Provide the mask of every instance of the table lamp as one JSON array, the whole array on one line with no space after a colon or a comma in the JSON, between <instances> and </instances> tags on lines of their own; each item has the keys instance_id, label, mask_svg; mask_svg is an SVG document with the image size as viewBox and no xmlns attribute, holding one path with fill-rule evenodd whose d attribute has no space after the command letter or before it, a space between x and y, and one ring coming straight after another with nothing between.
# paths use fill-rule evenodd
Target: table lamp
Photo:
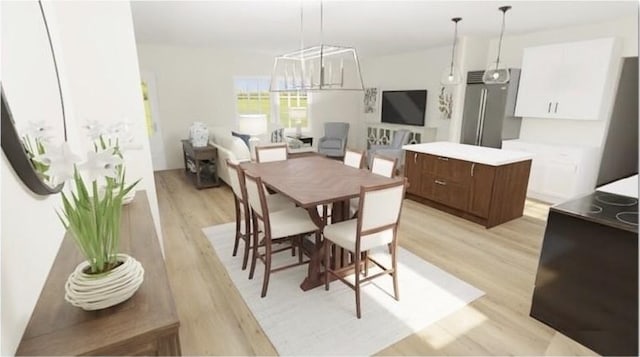
<instances>
[{"instance_id":1,"label":"table lamp","mask_svg":"<svg viewBox=\"0 0 640 357\"><path fill-rule=\"evenodd\" d=\"M289 119L293 121L295 123L296 133L296 137L299 137L298 138L302 136L301 127L301 121L307 117L307 108L305 107L290 107L289 110Z\"/></svg>"},{"instance_id":2,"label":"table lamp","mask_svg":"<svg viewBox=\"0 0 640 357\"><path fill-rule=\"evenodd\" d=\"M267 118L266 114L243 114L239 116L239 131L243 134L250 135L249 144L250 153L253 160L255 158L255 147L260 140L257 136L266 133L267 129Z\"/></svg>"}]
</instances>

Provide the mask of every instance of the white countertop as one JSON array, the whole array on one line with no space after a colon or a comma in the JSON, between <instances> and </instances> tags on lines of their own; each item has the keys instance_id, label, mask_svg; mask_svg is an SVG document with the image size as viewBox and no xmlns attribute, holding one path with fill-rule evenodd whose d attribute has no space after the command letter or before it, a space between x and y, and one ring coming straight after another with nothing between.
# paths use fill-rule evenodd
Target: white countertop
<instances>
[{"instance_id":1,"label":"white countertop","mask_svg":"<svg viewBox=\"0 0 640 357\"><path fill-rule=\"evenodd\" d=\"M638 175L634 175L599 187L596 190L598 191L622 195L630 197L638 198Z\"/></svg>"},{"instance_id":2,"label":"white countertop","mask_svg":"<svg viewBox=\"0 0 640 357\"><path fill-rule=\"evenodd\" d=\"M494 166L498 166L532 159L533 155L531 153L507 150L471 145L448 142L435 142L409 145L402 146L404 150L446 157Z\"/></svg>"}]
</instances>

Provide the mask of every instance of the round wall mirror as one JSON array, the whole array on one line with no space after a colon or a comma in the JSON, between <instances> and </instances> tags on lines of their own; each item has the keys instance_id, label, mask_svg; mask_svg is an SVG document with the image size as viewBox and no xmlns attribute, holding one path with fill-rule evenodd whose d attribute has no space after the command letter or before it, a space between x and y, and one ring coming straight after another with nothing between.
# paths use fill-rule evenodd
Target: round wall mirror
<instances>
[{"instance_id":1,"label":"round wall mirror","mask_svg":"<svg viewBox=\"0 0 640 357\"><path fill-rule=\"evenodd\" d=\"M25 185L35 193L43 195L59 192L62 187L62 182L56 182L56 178L46 174L49 166L37 160L37 157L62 144L66 139L65 113L56 60L43 4L39 1L2 2L1 23L2 40L1 77L2 104L1 121L2 149L14 169Z\"/></svg>"}]
</instances>

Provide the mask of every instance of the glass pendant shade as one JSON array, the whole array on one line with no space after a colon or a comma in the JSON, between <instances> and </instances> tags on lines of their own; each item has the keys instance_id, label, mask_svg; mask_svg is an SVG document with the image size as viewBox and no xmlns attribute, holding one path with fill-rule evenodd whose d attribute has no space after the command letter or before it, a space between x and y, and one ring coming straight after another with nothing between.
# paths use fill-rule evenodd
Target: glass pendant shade
<instances>
[{"instance_id":1,"label":"glass pendant shade","mask_svg":"<svg viewBox=\"0 0 640 357\"><path fill-rule=\"evenodd\" d=\"M483 74L483 82L486 84L503 84L508 82L510 78L510 73L508 68L502 67L500 65L500 57L502 44L505 28L505 22L506 12L511 9L511 6L503 6L498 9L502 12L502 23L500 36L498 46L498 50L497 54L496 61L490 64Z\"/></svg>"},{"instance_id":2,"label":"glass pendant shade","mask_svg":"<svg viewBox=\"0 0 640 357\"><path fill-rule=\"evenodd\" d=\"M457 85L461 83L462 81L462 77L460 71L454 66L452 67L448 67L443 70L441 75L440 82L443 85Z\"/></svg>"},{"instance_id":3,"label":"glass pendant shade","mask_svg":"<svg viewBox=\"0 0 640 357\"><path fill-rule=\"evenodd\" d=\"M450 20L455 23L454 31L454 35L452 49L450 65L445 68L442 73L440 81L441 84L446 86L449 85L459 85L462 81L462 77L459 70L455 67L455 52L457 41L457 29L458 23L463 19L459 17L455 17Z\"/></svg>"},{"instance_id":4,"label":"glass pendant shade","mask_svg":"<svg viewBox=\"0 0 640 357\"><path fill-rule=\"evenodd\" d=\"M488 66L483 75L483 82L487 84L502 84L507 83L510 79L510 72L508 68L499 67L499 64L494 62Z\"/></svg>"},{"instance_id":5,"label":"glass pendant shade","mask_svg":"<svg viewBox=\"0 0 640 357\"><path fill-rule=\"evenodd\" d=\"M271 80L270 91L275 92L308 91L321 90L353 90L362 91L364 87L355 48L321 44L317 46L307 48L282 55L275 58Z\"/></svg>"}]
</instances>

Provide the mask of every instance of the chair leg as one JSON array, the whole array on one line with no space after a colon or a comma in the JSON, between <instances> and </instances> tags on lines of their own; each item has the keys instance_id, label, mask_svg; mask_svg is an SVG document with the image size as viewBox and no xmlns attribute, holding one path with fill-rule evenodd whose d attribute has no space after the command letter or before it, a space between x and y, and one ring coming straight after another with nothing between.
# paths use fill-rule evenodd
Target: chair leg
<instances>
[{"instance_id":1,"label":"chair leg","mask_svg":"<svg viewBox=\"0 0 640 357\"><path fill-rule=\"evenodd\" d=\"M356 266L355 275L355 288L356 308L357 318L360 319L361 317L361 309L360 288L360 254L355 254L355 268Z\"/></svg>"},{"instance_id":2,"label":"chair leg","mask_svg":"<svg viewBox=\"0 0 640 357\"><path fill-rule=\"evenodd\" d=\"M331 246L331 242L325 238L324 243L324 270L325 268L324 274L325 290L328 291L329 289L329 273L330 265L329 261Z\"/></svg>"},{"instance_id":3,"label":"chair leg","mask_svg":"<svg viewBox=\"0 0 640 357\"><path fill-rule=\"evenodd\" d=\"M240 226L241 222L240 211L239 203L237 198L234 193L234 203L236 220L235 239L233 251L232 256L236 256L240 238L241 237Z\"/></svg>"},{"instance_id":4,"label":"chair leg","mask_svg":"<svg viewBox=\"0 0 640 357\"><path fill-rule=\"evenodd\" d=\"M364 261L364 276L367 277L368 275L368 251L367 251L363 253Z\"/></svg>"},{"instance_id":5,"label":"chair leg","mask_svg":"<svg viewBox=\"0 0 640 357\"><path fill-rule=\"evenodd\" d=\"M267 292L271 270L271 237L265 237L265 269L261 297L265 297Z\"/></svg>"},{"instance_id":6,"label":"chair leg","mask_svg":"<svg viewBox=\"0 0 640 357\"><path fill-rule=\"evenodd\" d=\"M253 222L254 231L253 232L252 257L252 260L250 270L249 279L253 279L254 274L255 270L256 262L258 255L258 250L259 240L258 235L259 235L255 219Z\"/></svg>"},{"instance_id":7,"label":"chair leg","mask_svg":"<svg viewBox=\"0 0 640 357\"><path fill-rule=\"evenodd\" d=\"M392 255L392 266L393 272L392 276L393 282L394 292L394 296L397 301L399 301L399 293L397 275L398 273L397 268L396 251L395 247L392 247L393 252Z\"/></svg>"},{"instance_id":8,"label":"chair leg","mask_svg":"<svg viewBox=\"0 0 640 357\"><path fill-rule=\"evenodd\" d=\"M296 242L297 243L293 246L295 247L297 244L298 250L298 262L301 263L303 262L303 251L302 247L303 243L303 235L300 235L295 238Z\"/></svg>"},{"instance_id":9,"label":"chair leg","mask_svg":"<svg viewBox=\"0 0 640 357\"><path fill-rule=\"evenodd\" d=\"M247 220L249 219L245 219L245 233L244 237L245 243L244 254L243 259L242 270L245 270L247 266L249 255L249 251L251 248L251 228L250 221Z\"/></svg>"}]
</instances>

